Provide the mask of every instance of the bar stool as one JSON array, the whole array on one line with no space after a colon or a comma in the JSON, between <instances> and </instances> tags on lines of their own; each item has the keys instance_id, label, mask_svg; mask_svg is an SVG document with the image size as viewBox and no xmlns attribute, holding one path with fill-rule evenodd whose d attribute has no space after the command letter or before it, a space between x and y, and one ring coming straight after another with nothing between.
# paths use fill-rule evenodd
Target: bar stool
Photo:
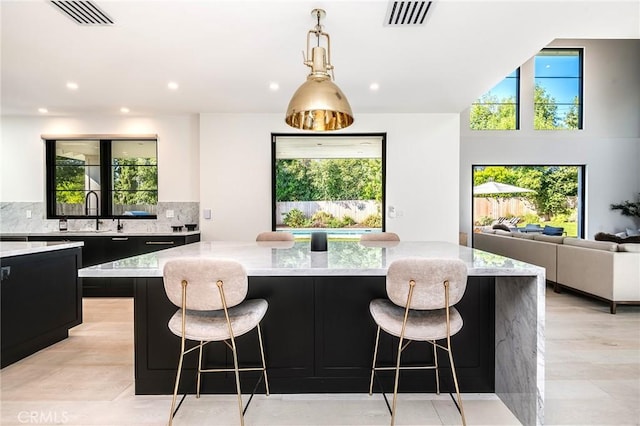
<instances>
[{"instance_id":1,"label":"bar stool","mask_svg":"<svg viewBox=\"0 0 640 426\"><path fill-rule=\"evenodd\" d=\"M398 234L391 232L374 232L370 233L365 233L360 236L360 242L381 241L400 241Z\"/></svg>"},{"instance_id":2,"label":"bar stool","mask_svg":"<svg viewBox=\"0 0 640 426\"><path fill-rule=\"evenodd\" d=\"M467 269L465 263L460 259L405 258L393 261L388 268L386 279L386 291L389 299L375 299L370 304L370 312L377 327L369 394L372 395L374 379L376 371L387 370L395 370L394 392L391 413L391 425L394 425L395 419L400 370L421 369L435 369L436 377L436 392L440 394L440 388L437 355L437 347L448 353L457 399L458 407L464 426L466 422L452 354L450 337L458 332L463 326L463 319L454 305L461 299L465 292L467 281ZM413 341L429 342L433 346L434 365L420 366L401 366L401 353ZM381 329L391 335L399 338L395 367L376 367L376 362ZM444 343L437 342L445 339Z\"/></svg>"},{"instance_id":3,"label":"bar stool","mask_svg":"<svg viewBox=\"0 0 640 426\"><path fill-rule=\"evenodd\" d=\"M164 287L169 300L179 308L169 321L168 328L181 339L181 349L171 407L169 425L171 425L176 411L175 406L183 363L184 356L195 349L199 350L198 361L196 399L200 397L201 374L215 372L234 372L240 417L240 424L244 426L244 414L251 399L243 411L243 405L239 377L239 371L262 371L259 381L264 377L266 395L269 396L269 389L260 323L268 308L267 300L260 299L245 300L248 289L248 279L244 267L236 261L219 259L200 259L185 258L167 261L163 270ZM261 367L239 368L235 339L257 328L262 363ZM202 368L202 359L203 347L210 342L224 342L232 352L234 368L206 369ZM200 342L189 349L185 349L187 339Z\"/></svg>"},{"instance_id":4,"label":"bar stool","mask_svg":"<svg viewBox=\"0 0 640 426\"><path fill-rule=\"evenodd\" d=\"M267 231L269 232L262 232L257 235L256 240L257 242L280 241L294 241L294 235L290 232L282 231L284 232Z\"/></svg>"}]
</instances>

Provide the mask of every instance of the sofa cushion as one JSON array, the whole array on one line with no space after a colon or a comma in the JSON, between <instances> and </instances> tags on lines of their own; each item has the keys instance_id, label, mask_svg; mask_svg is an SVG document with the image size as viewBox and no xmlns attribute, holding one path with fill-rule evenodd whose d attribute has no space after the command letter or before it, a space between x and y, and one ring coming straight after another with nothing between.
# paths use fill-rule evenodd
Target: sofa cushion
<instances>
[{"instance_id":1,"label":"sofa cushion","mask_svg":"<svg viewBox=\"0 0 640 426\"><path fill-rule=\"evenodd\" d=\"M618 251L618 244L613 242L597 241L586 240L575 238L569 238L571 237L563 239L563 244L567 245L580 247L614 252Z\"/></svg>"},{"instance_id":2,"label":"sofa cushion","mask_svg":"<svg viewBox=\"0 0 640 426\"><path fill-rule=\"evenodd\" d=\"M564 229L563 227L558 227L550 226L546 225L543 230L542 232L544 235L561 236L563 235Z\"/></svg>"},{"instance_id":3,"label":"sofa cushion","mask_svg":"<svg viewBox=\"0 0 640 426\"><path fill-rule=\"evenodd\" d=\"M562 244L565 237L560 235L560 236L541 234L534 234L532 236L534 240L552 243L561 244Z\"/></svg>"},{"instance_id":4,"label":"sofa cushion","mask_svg":"<svg viewBox=\"0 0 640 426\"><path fill-rule=\"evenodd\" d=\"M516 238L533 240L535 234L531 233L524 233L518 232L514 232L513 231L512 236Z\"/></svg>"},{"instance_id":5,"label":"sofa cushion","mask_svg":"<svg viewBox=\"0 0 640 426\"><path fill-rule=\"evenodd\" d=\"M625 252L627 252L640 253L640 244L636 244L630 243L632 244L619 244L618 247L618 251Z\"/></svg>"},{"instance_id":6,"label":"sofa cushion","mask_svg":"<svg viewBox=\"0 0 640 426\"><path fill-rule=\"evenodd\" d=\"M484 228L482 230L481 228L481 233L491 234L495 234L495 230L494 229Z\"/></svg>"},{"instance_id":7,"label":"sofa cushion","mask_svg":"<svg viewBox=\"0 0 640 426\"><path fill-rule=\"evenodd\" d=\"M512 236L512 233L509 231L505 231L500 229L496 229L495 232L496 235L511 236Z\"/></svg>"}]
</instances>

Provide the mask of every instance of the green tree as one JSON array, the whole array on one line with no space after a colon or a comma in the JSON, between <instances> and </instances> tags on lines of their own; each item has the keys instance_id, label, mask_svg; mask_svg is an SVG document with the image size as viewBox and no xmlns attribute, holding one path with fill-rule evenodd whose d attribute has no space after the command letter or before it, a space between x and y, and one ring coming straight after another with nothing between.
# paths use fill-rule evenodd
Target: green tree
<instances>
[{"instance_id":1,"label":"green tree","mask_svg":"<svg viewBox=\"0 0 640 426\"><path fill-rule=\"evenodd\" d=\"M515 172L518 176L517 181L518 186L529 188L537 192L526 194L526 198L532 202L539 216L547 220L558 214L566 214L570 213L572 208L568 202L569 198L577 196L578 186L578 168L571 166L524 166L515 168Z\"/></svg>"},{"instance_id":2,"label":"green tree","mask_svg":"<svg viewBox=\"0 0 640 426\"><path fill-rule=\"evenodd\" d=\"M516 128L516 106L515 99L511 97L500 99L490 94L485 94L480 98L479 102L472 105L470 112L470 128L474 130L512 130Z\"/></svg>"},{"instance_id":3,"label":"green tree","mask_svg":"<svg viewBox=\"0 0 640 426\"><path fill-rule=\"evenodd\" d=\"M80 204L84 203L84 196L85 174L84 161L58 156L56 158L55 178L56 188L56 200L59 203L74 204Z\"/></svg>"},{"instance_id":4,"label":"green tree","mask_svg":"<svg viewBox=\"0 0 640 426\"><path fill-rule=\"evenodd\" d=\"M557 112L558 108L555 99L547 92L545 88L537 84L536 85L534 91L534 129L539 130L551 130L561 128L557 122Z\"/></svg>"},{"instance_id":5,"label":"green tree","mask_svg":"<svg viewBox=\"0 0 640 426\"><path fill-rule=\"evenodd\" d=\"M565 122L566 128L571 129L579 129L579 99L577 95L573 100L573 104L570 108L565 117Z\"/></svg>"},{"instance_id":6,"label":"green tree","mask_svg":"<svg viewBox=\"0 0 640 426\"><path fill-rule=\"evenodd\" d=\"M113 175L114 204L125 205L157 204L157 168L154 159L146 158L114 158Z\"/></svg>"}]
</instances>

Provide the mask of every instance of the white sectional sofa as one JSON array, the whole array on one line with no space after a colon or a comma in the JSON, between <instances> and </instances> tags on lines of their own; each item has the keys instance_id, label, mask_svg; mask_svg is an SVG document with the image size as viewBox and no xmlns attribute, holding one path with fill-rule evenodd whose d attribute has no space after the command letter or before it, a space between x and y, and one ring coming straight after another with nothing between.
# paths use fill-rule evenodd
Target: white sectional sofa
<instances>
[{"instance_id":1,"label":"white sectional sofa","mask_svg":"<svg viewBox=\"0 0 640 426\"><path fill-rule=\"evenodd\" d=\"M585 240L569 237L561 237L493 230L473 234L473 247L479 249L537 265L546 268L546 279L554 283L554 290L559 292L562 286L609 302L611 314L615 314L617 304L640 304L640 244L620 244L609 242Z\"/></svg>"}]
</instances>

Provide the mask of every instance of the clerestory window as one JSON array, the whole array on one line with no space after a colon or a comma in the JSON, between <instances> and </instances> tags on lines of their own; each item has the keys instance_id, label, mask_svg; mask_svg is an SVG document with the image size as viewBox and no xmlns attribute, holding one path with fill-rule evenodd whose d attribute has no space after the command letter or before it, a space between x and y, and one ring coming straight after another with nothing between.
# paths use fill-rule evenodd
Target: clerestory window
<instances>
[{"instance_id":1,"label":"clerestory window","mask_svg":"<svg viewBox=\"0 0 640 426\"><path fill-rule=\"evenodd\" d=\"M534 121L534 129L539 130L574 129L583 129L583 50L572 48L545 48L535 58Z\"/></svg>"}]
</instances>

